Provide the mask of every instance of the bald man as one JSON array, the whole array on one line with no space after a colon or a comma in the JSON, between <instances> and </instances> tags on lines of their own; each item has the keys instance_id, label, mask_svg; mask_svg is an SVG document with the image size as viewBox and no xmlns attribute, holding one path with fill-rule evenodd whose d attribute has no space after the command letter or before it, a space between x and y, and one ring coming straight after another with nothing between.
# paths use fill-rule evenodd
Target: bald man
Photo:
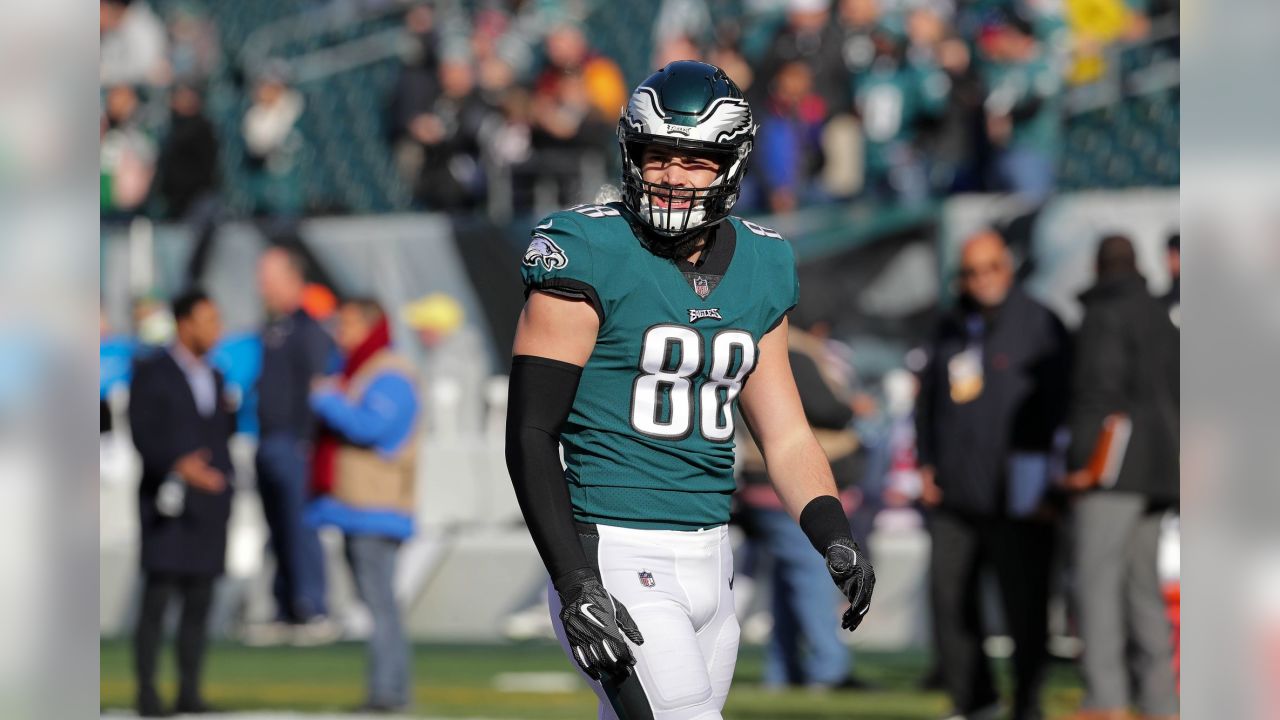
<instances>
[{"instance_id":1,"label":"bald man","mask_svg":"<svg viewBox=\"0 0 1280 720\"><path fill-rule=\"evenodd\" d=\"M957 717L976 719L994 716L1001 707L983 649L978 580L980 568L991 565L999 581L1007 629L1014 639L1015 720L1041 719L1039 696L1046 664L1048 582L1053 532L1042 503L1048 483L1048 456L1056 429L1064 423L1069 373L1068 335L1059 319L1014 284L1014 261L1002 237L986 229L968 238L961 253L958 306L943 315L930 342L917 405L918 454L932 533L931 592L943 680Z\"/></svg>"}]
</instances>

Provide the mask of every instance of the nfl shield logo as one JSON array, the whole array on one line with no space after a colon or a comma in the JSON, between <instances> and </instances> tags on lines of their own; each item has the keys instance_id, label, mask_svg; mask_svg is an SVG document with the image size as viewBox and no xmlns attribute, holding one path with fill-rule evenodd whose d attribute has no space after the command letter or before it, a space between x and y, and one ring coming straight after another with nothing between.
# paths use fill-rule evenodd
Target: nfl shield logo
<instances>
[{"instance_id":1,"label":"nfl shield logo","mask_svg":"<svg viewBox=\"0 0 1280 720\"><path fill-rule=\"evenodd\" d=\"M643 587L650 588L655 587L655 580L653 575L647 571L640 571L638 575L640 583Z\"/></svg>"},{"instance_id":2,"label":"nfl shield logo","mask_svg":"<svg viewBox=\"0 0 1280 720\"><path fill-rule=\"evenodd\" d=\"M700 275L694 277L693 284L696 293L701 299L706 299L710 292L709 284L706 278Z\"/></svg>"}]
</instances>

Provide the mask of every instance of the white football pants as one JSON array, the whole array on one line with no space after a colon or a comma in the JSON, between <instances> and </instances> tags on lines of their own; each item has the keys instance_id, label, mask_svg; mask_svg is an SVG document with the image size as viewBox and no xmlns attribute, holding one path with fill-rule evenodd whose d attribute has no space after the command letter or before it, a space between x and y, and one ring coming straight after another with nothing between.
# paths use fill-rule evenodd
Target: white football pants
<instances>
[{"instance_id":1,"label":"white football pants","mask_svg":"<svg viewBox=\"0 0 1280 720\"><path fill-rule=\"evenodd\" d=\"M735 669L740 633L732 596L733 559L727 526L695 531L641 530L602 525L578 526L588 558L596 562L605 588L628 609L645 641L640 647L626 641L638 660L630 676L619 681L600 683L584 676L600 699L599 720L719 720ZM548 584L549 602L555 632L572 663L560 618L559 594Z\"/></svg>"}]
</instances>

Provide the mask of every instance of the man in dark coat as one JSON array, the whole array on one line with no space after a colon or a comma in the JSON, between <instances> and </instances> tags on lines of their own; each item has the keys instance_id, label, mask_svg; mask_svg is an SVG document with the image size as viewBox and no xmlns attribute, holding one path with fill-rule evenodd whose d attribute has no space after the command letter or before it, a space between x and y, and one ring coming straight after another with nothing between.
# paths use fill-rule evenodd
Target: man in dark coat
<instances>
[{"instance_id":1,"label":"man in dark coat","mask_svg":"<svg viewBox=\"0 0 1280 720\"><path fill-rule=\"evenodd\" d=\"M1085 651L1081 666L1086 690L1080 719L1102 720L1127 717L1132 700L1145 718L1172 717L1179 712L1173 673L1171 639L1157 571L1157 552L1162 519L1179 501L1179 337L1163 303L1151 295L1137 270L1133 245L1125 236L1109 236L1100 243L1097 260L1098 282L1081 296L1086 312L1077 339L1078 354L1073 380L1068 485L1081 492L1075 503L1075 553L1080 628ZM1099 477L1087 468L1106 416L1126 414L1133 428L1113 487L1098 488Z\"/></svg>"},{"instance_id":2,"label":"man in dark coat","mask_svg":"<svg viewBox=\"0 0 1280 720\"><path fill-rule=\"evenodd\" d=\"M175 299L172 309L178 326L176 343L138 362L133 374L128 415L134 444L141 455L143 472L139 488L141 563L145 584L134 640L139 714L145 717L165 716L153 681L166 610L171 598L180 597L183 607L177 642L180 688L176 706L177 712L207 712L198 687L214 581L223 571L232 489L232 466L228 441L234 430L234 411L223 399L223 379L205 360L221 331L219 312L211 300L198 290Z\"/></svg>"},{"instance_id":3,"label":"man in dark coat","mask_svg":"<svg viewBox=\"0 0 1280 720\"><path fill-rule=\"evenodd\" d=\"M1067 331L1053 313L1013 286L1013 260L1003 240L993 231L981 231L966 242L961 259L961 300L958 308L942 319L931 342L917 406L918 453L932 537L931 592L943 683L959 716L984 717L998 709L998 698L983 648L984 632L981 624L979 570L991 563L998 579L1007 626L1016 646L1013 662L1015 693L1012 717L1017 720L1041 718L1040 695L1047 659L1047 607L1053 528L1043 515L1042 500L1049 481L1049 456L1054 434L1064 421L1070 361Z\"/></svg>"},{"instance_id":4,"label":"man in dark coat","mask_svg":"<svg viewBox=\"0 0 1280 720\"><path fill-rule=\"evenodd\" d=\"M263 347L262 368L257 384L260 437L255 463L258 489L270 534L270 546L277 563L272 591L276 602L276 622L245 629L248 644L263 645L291 641L297 644L322 644L336 639L341 629L327 615L325 556L316 531L303 522L303 512L310 495L310 459L316 422L308 401L313 381L324 376L333 350L333 342L323 328L301 307L305 288L302 257L278 246L263 253L258 266L259 287L269 318L262 332Z\"/></svg>"}]
</instances>

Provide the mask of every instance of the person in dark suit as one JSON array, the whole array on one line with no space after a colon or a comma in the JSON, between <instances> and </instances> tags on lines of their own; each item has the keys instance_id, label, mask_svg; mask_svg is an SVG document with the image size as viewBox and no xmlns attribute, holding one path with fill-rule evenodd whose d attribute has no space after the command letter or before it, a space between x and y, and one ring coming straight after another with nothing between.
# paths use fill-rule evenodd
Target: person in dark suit
<instances>
[{"instance_id":1,"label":"person in dark suit","mask_svg":"<svg viewBox=\"0 0 1280 720\"><path fill-rule=\"evenodd\" d=\"M984 565L995 570L1007 627L1015 645L1012 665L1015 691L1011 719L1040 720L1040 695L1047 666L1047 611L1054 528L1046 494L1050 479L1049 457L1056 429L1065 424L1071 359L1068 334L1057 317L1015 285L1013 259L1001 236L987 229L968 239L960 256L960 305L941 319L931 341L916 408L917 449L932 540L930 587L943 684L959 717L972 720L1003 715L988 660L983 651L979 576Z\"/></svg>"},{"instance_id":2,"label":"person in dark suit","mask_svg":"<svg viewBox=\"0 0 1280 720\"><path fill-rule=\"evenodd\" d=\"M198 687L214 581L223 571L231 502L233 470L228 443L234 428L234 410L223 399L223 378L207 363L206 355L220 337L221 325L218 309L206 294L192 290L173 301L177 338L174 344L138 362L133 373L128 415L134 443L141 456L143 472L139 488L141 555L144 589L134 640L138 711L143 718L169 715L160 702L154 680L164 617L171 598L181 598L182 614L176 643L180 685L175 710L182 713L208 712Z\"/></svg>"},{"instance_id":3,"label":"person in dark suit","mask_svg":"<svg viewBox=\"0 0 1280 720\"><path fill-rule=\"evenodd\" d=\"M1081 711L1070 720L1111 720L1130 717L1130 705L1136 705L1141 718L1174 718L1180 713L1169 624L1157 564L1162 522L1167 513L1177 510L1180 501L1179 466L1180 371L1179 335L1162 301L1152 296L1138 268L1132 240L1113 234L1100 241L1096 260L1097 282L1079 297L1086 311L1076 341L1078 356L1072 384L1067 487L1079 492L1073 503L1075 583L1078 605L1080 634L1085 649L1080 666L1085 688ZM1089 466L1105 417L1117 414L1128 415L1132 428L1114 485L1103 488Z\"/></svg>"}]
</instances>

